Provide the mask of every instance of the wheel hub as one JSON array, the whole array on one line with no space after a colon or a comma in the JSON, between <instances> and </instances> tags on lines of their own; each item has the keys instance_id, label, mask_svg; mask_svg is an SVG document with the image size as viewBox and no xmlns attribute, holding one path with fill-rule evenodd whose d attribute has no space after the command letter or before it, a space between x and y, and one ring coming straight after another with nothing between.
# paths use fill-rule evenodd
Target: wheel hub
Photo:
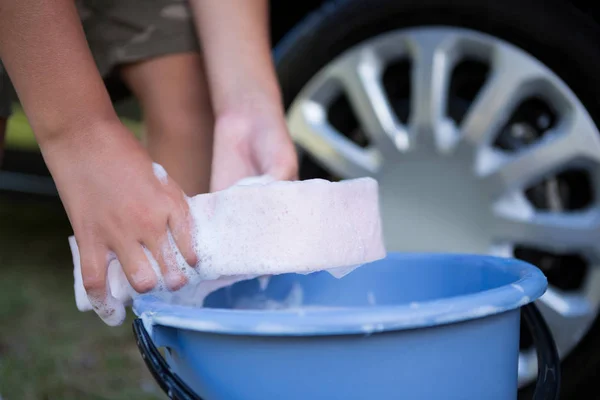
<instances>
[{"instance_id":1,"label":"wheel hub","mask_svg":"<svg viewBox=\"0 0 600 400\"><path fill-rule=\"evenodd\" d=\"M481 184L473 176L468 165L458 158L442 156L425 152L415 152L406 155L397 163L383 169L377 177L381 188L381 202L382 212L386 217L383 223L384 235L387 247L391 251L448 252L487 253L492 244L491 229L493 222L491 211L490 200L481 188Z\"/></svg>"}]
</instances>

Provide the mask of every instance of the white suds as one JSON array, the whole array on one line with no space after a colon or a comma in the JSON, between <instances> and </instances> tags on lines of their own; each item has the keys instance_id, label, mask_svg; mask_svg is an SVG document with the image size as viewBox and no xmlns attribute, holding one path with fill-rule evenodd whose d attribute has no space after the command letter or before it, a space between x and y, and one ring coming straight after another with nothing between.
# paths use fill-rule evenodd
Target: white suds
<instances>
[{"instance_id":1,"label":"white suds","mask_svg":"<svg viewBox=\"0 0 600 400\"><path fill-rule=\"evenodd\" d=\"M154 163L153 164L153 169L154 175L158 178L161 183L166 184L168 181L168 175L166 171L161 165Z\"/></svg>"},{"instance_id":2,"label":"white suds","mask_svg":"<svg viewBox=\"0 0 600 400\"><path fill-rule=\"evenodd\" d=\"M368 291L367 296L367 300L369 305L373 306L376 305L376 299L374 294L372 291Z\"/></svg>"},{"instance_id":3,"label":"white suds","mask_svg":"<svg viewBox=\"0 0 600 400\"><path fill-rule=\"evenodd\" d=\"M262 276L258 278L258 280L260 288L261 291L265 291L267 288L269 284L270 278L270 276Z\"/></svg>"},{"instance_id":4,"label":"white suds","mask_svg":"<svg viewBox=\"0 0 600 400\"><path fill-rule=\"evenodd\" d=\"M524 293L524 291L523 287L517 284L511 284L511 287L515 288L517 290L522 293Z\"/></svg>"},{"instance_id":5,"label":"white suds","mask_svg":"<svg viewBox=\"0 0 600 400\"><path fill-rule=\"evenodd\" d=\"M303 305L303 290L301 286L297 284L294 284L284 299L278 301L265 297L267 296L255 295L250 297L240 298L233 306L234 309L253 309L270 310L293 309L300 309Z\"/></svg>"}]
</instances>

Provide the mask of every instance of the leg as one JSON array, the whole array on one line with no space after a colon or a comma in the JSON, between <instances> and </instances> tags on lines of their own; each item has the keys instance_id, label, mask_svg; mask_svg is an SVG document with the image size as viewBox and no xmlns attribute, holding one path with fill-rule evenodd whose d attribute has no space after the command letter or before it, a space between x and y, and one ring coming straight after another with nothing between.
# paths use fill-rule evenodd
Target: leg
<instances>
[{"instance_id":1,"label":"leg","mask_svg":"<svg viewBox=\"0 0 600 400\"><path fill-rule=\"evenodd\" d=\"M197 52L177 53L126 65L121 68L122 76L140 102L143 109L147 148L153 160L164 166L168 172L189 196L209 191L209 185L212 148L213 114L202 64L201 56Z\"/></svg>"},{"instance_id":2,"label":"leg","mask_svg":"<svg viewBox=\"0 0 600 400\"><path fill-rule=\"evenodd\" d=\"M105 1L79 0L81 17L88 41L102 75L106 75L116 68L140 102L143 110L147 145L151 157L165 168L170 175L189 196L207 191L210 172L213 120L195 29L187 3L179 0L155 0L148 2L133 0Z\"/></svg>"}]
</instances>

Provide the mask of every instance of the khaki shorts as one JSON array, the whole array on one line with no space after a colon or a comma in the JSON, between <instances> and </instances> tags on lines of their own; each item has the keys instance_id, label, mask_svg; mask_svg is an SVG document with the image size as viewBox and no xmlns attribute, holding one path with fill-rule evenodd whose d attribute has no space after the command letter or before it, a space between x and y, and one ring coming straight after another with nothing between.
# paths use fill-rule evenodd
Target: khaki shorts
<instances>
[{"instance_id":1,"label":"khaki shorts","mask_svg":"<svg viewBox=\"0 0 600 400\"><path fill-rule=\"evenodd\" d=\"M116 66L174 53L180 53L199 50L194 24L188 2L184 0L76 0L77 5L88 43L100 73L104 77L110 74ZM4 69L0 63L0 118L7 118L10 114L11 97L12 89L10 81Z\"/></svg>"}]
</instances>

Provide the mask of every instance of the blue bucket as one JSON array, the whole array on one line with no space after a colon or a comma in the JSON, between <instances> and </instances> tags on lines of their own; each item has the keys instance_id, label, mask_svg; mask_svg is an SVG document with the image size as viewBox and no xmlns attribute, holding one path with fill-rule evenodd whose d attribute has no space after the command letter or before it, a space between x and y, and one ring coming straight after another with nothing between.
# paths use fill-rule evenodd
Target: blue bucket
<instances>
[{"instance_id":1,"label":"blue bucket","mask_svg":"<svg viewBox=\"0 0 600 400\"><path fill-rule=\"evenodd\" d=\"M289 274L272 277L266 287L257 280L241 282L213 293L206 300L204 309L165 304L151 296L140 296L134 303L134 311L140 317L134 321L134 330L142 355L161 387L174 399L242 400L351 399L504 400L517 398L520 321L521 313L536 343L540 371L534 399L558 399L559 363L554 343L546 325L533 303L546 290L547 280L539 269L520 260L471 255L391 254L385 259L363 266L339 280L324 272L307 275ZM166 347L166 362L155 347Z\"/></svg>"}]
</instances>

